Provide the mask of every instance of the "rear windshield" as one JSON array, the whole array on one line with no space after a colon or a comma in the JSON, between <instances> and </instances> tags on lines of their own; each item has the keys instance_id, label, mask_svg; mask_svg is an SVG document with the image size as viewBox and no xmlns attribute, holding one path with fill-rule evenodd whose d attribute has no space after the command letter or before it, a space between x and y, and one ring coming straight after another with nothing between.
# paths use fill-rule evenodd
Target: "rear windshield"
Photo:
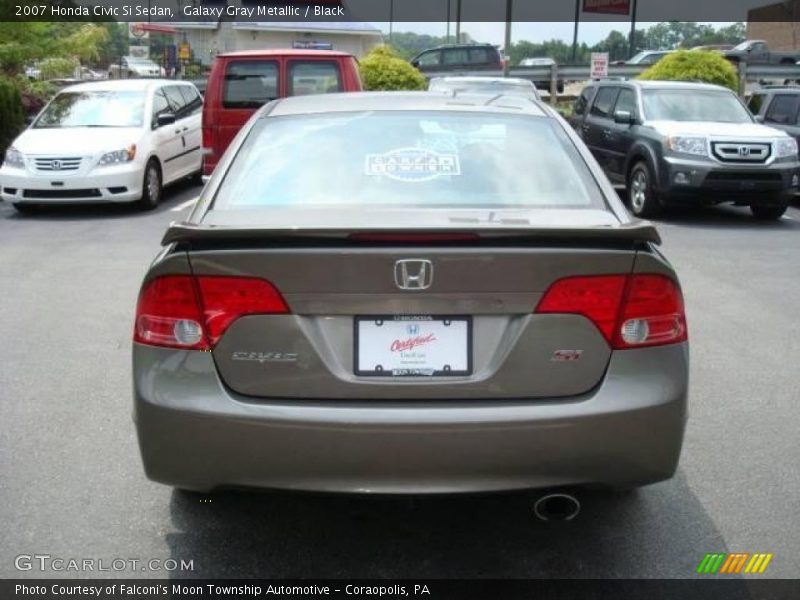
<instances>
[{"instance_id":1,"label":"rear windshield","mask_svg":"<svg viewBox=\"0 0 800 600\"><path fill-rule=\"evenodd\" d=\"M674 90L665 90L644 90L643 95L644 116L648 120L690 121L699 122L752 123L752 116L733 93L724 91Z\"/></svg>"},{"instance_id":2,"label":"rear windshield","mask_svg":"<svg viewBox=\"0 0 800 600\"><path fill-rule=\"evenodd\" d=\"M430 207L572 207L603 206L603 198L582 157L556 120L537 117L445 112L391 112L384 111L262 118L255 124L225 176L214 201L214 209L266 207L371 206Z\"/></svg>"},{"instance_id":3,"label":"rear windshield","mask_svg":"<svg viewBox=\"0 0 800 600\"><path fill-rule=\"evenodd\" d=\"M278 97L278 63L274 61L262 61L248 60L230 62L227 66L225 77L222 103L224 108L243 109L257 108Z\"/></svg>"}]
</instances>

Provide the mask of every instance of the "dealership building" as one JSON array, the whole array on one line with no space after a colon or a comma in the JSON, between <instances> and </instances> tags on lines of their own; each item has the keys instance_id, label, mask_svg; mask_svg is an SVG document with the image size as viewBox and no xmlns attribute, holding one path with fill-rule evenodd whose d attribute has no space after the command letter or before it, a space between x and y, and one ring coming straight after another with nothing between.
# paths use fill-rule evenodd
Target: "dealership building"
<instances>
[{"instance_id":1,"label":"dealership building","mask_svg":"<svg viewBox=\"0 0 800 600\"><path fill-rule=\"evenodd\" d=\"M359 22L248 22L213 21L209 22L172 22L169 27L174 28L176 41L189 43L194 59L206 65L210 64L216 54L228 52L277 48L302 48L335 50L346 52L360 58L373 47L383 42L382 32L372 24Z\"/></svg>"},{"instance_id":2,"label":"dealership building","mask_svg":"<svg viewBox=\"0 0 800 600\"><path fill-rule=\"evenodd\" d=\"M754 9L748 11L747 38L751 40L764 40L771 50L780 51L800 50L800 0L791 0L787 2L779 2Z\"/></svg>"}]
</instances>

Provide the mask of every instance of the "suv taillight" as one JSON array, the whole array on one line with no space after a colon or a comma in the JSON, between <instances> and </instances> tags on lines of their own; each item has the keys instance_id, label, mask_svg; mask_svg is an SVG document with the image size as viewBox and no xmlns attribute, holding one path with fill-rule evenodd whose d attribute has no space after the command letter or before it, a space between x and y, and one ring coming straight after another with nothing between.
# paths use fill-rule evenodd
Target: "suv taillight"
<instances>
[{"instance_id":1,"label":"suv taillight","mask_svg":"<svg viewBox=\"0 0 800 600\"><path fill-rule=\"evenodd\" d=\"M255 314L288 314L289 310L279 291L268 281L255 278L220 276L167 275L154 278L142 288L138 299L134 330L134 341L149 345L198 350L211 350L230 325L239 317Z\"/></svg>"},{"instance_id":2,"label":"suv taillight","mask_svg":"<svg viewBox=\"0 0 800 600\"><path fill-rule=\"evenodd\" d=\"M677 284L666 276L655 274L632 274L570 277L554 282L546 292L536 308L535 313L580 314L593 322L613 349L626 349L678 343L688 339L682 294Z\"/></svg>"}]
</instances>

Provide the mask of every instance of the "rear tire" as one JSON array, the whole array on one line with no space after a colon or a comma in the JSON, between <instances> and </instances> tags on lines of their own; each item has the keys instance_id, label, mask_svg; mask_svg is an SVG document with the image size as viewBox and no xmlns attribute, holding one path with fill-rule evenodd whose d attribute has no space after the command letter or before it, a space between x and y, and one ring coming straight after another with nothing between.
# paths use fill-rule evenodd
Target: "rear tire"
<instances>
[{"instance_id":1,"label":"rear tire","mask_svg":"<svg viewBox=\"0 0 800 600\"><path fill-rule=\"evenodd\" d=\"M651 218L660 214L662 208L657 194L653 184L654 178L650 168L644 160L636 163L631 170L628 178L627 187L628 202L632 213L637 217L642 218Z\"/></svg>"},{"instance_id":2,"label":"rear tire","mask_svg":"<svg viewBox=\"0 0 800 600\"><path fill-rule=\"evenodd\" d=\"M781 218L787 210L788 205L751 205L750 209L754 217L759 220L776 220Z\"/></svg>"},{"instance_id":3,"label":"rear tire","mask_svg":"<svg viewBox=\"0 0 800 600\"><path fill-rule=\"evenodd\" d=\"M158 163L155 159L150 159L146 165L143 180L142 196L138 203L139 207L144 210L151 210L156 208L161 199L163 188L160 169Z\"/></svg>"}]
</instances>

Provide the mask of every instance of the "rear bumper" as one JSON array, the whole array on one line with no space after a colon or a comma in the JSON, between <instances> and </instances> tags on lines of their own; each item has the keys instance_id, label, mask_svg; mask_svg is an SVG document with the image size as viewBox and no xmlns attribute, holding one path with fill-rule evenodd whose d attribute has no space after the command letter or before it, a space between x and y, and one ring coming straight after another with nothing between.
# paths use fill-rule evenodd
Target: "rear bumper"
<instances>
[{"instance_id":1,"label":"rear bumper","mask_svg":"<svg viewBox=\"0 0 800 600\"><path fill-rule=\"evenodd\" d=\"M341 492L384 493L451 493L535 488L565 485L640 485L670 478L677 467L687 414L688 346L680 345L613 353L605 379L592 392L575 398L546 401L443 401L429 402L257 400L235 395L219 381L211 354L154 348L134 344L134 414L145 471L150 479L182 488L205 491L220 487L256 487Z\"/></svg>"},{"instance_id":2,"label":"rear bumper","mask_svg":"<svg viewBox=\"0 0 800 600\"><path fill-rule=\"evenodd\" d=\"M787 203L798 190L798 180L800 180L800 162L777 162L767 165L725 165L707 160L678 159L670 157L662 159L659 171L659 185L662 195L669 201L698 201L715 203L731 201L746 204L774 204Z\"/></svg>"}]
</instances>

